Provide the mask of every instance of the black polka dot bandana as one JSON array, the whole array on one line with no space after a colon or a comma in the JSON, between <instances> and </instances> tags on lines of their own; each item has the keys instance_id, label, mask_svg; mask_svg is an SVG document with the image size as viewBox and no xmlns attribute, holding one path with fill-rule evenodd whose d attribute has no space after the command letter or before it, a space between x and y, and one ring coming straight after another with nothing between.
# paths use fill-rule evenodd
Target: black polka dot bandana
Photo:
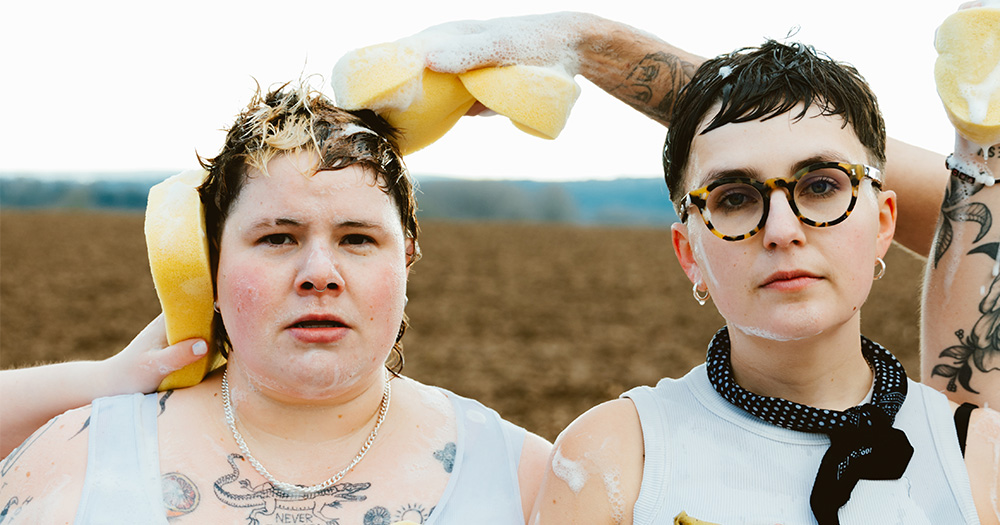
<instances>
[{"instance_id":1,"label":"black polka dot bandana","mask_svg":"<svg viewBox=\"0 0 1000 525\"><path fill-rule=\"evenodd\" d=\"M731 344L727 327L723 327L716 334L709 347L707 359L707 372L714 389L726 400L756 417L777 426L796 431L828 434L832 443L822 460L813 488L810 501L813 512L820 525L839 524L837 512L848 500L854 487L860 479L883 480L900 479L914 451L905 434L892 426L895 416L905 400L907 390L906 375L901 364L888 350L861 335L862 353L874 372L875 379L871 402L842 411L820 409L779 398L759 396L740 387L734 379L730 359Z\"/></svg>"}]
</instances>

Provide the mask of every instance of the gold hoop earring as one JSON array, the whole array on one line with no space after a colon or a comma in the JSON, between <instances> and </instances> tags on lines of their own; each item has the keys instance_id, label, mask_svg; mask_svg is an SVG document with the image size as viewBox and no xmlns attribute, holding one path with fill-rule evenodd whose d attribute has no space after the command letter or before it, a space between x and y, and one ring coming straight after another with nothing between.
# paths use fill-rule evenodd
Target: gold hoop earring
<instances>
[{"instance_id":1,"label":"gold hoop earring","mask_svg":"<svg viewBox=\"0 0 1000 525\"><path fill-rule=\"evenodd\" d=\"M693 296L699 304L699 305L704 306L708 299L710 294L707 288L703 293L699 292L698 286L702 283L698 282L694 283L692 291Z\"/></svg>"},{"instance_id":2,"label":"gold hoop earring","mask_svg":"<svg viewBox=\"0 0 1000 525\"><path fill-rule=\"evenodd\" d=\"M876 262L879 265L874 276L873 280L880 280L884 276L886 269L886 265L884 261L881 257L877 257Z\"/></svg>"}]
</instances>

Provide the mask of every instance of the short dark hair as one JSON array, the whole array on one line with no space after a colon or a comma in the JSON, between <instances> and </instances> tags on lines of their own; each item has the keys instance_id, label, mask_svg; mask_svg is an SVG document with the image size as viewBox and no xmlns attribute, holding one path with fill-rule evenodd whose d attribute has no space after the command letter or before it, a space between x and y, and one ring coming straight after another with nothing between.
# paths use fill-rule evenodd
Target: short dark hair
<instances>
[{"instance_id":1,"label":"short dark hair","mask_svg":"<svg viewBox=\"0 0 1000 525\"><path fill-rule=\"evenodd\" d=\"M793 118L802 119L813 104L819 107L822 115L843 117L845 126L850 125L876 167L884 168L886 138L885 125L874 94L856 68L848 64L835 61L812 47L798 43L783 44L771 39L759 47L742 48L707 61L701 65L691 80L681 91L674 106L663 153L664 173L670 196L676 208L682 199L682 181L697 128L716 104L721 104L718 112L709 122L702 134L727 124L769 119L787 113L801 103L805 107Z\"/></svg>"},{"instance_id":2,"label":"short dark hair","mask_svg":"<svg viewBox=\"0 0 1000 525\"><path fill-rule=\"evenodd\" d=\"M218 155L210 159L199 158L201 166L210 173L199 190L204 209L213 281L217 275L223 226L248 178L250 168L267 174L267 162L280 155L303 151L313 151L320 158L315 170L337 170L358 164L372 175L379 187L390 196L397 207L405 237L413 240L414 254L406 260L408 266L420 258L414 187L397 145L398 132L371 110L348 111L338 108L325 96L304 84L294 88L286 84L264 95L258 89L248 106L240 113L228 131L225 143ZM401 339L408 323L405 313L387 367L394 373L401 371L403 363ZM213 330L215 342L226 356L229 342L221 316L216 312Z\"/></svg>"}]
</instances>

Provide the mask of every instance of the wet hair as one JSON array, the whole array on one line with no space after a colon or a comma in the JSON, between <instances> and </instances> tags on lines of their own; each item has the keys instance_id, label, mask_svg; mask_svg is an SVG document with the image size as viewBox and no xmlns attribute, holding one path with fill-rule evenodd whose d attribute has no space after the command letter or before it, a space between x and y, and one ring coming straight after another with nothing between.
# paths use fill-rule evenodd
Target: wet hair
<instances>
[{"instance_id":1,"label":"wet hair","mask_svg":"<svg viewBox=\"0 0 1000 525\"><path fill-rule=\"evenodd\" d=\"M759 47L743 48L704 62L679 94L673 109L663 153L664 173L671 199L678 210L683 197L683 177L696 131L703 121L709 120L701 135L727 124L771 119L791 111L800 103L804 106L793 118L797 120L803 118L812 105L818 107L824 116L841 116L845 126L850 125L861 143L867 150L870 162L880 169L884 167L886 139L885 125L874 94L858 71L851 65L835 61L811 47L797 43L786 44L769 40ZM709 119L708 113L718 104L718 112Z\"/></svg>"},{"instance_id":2,"label":"wet hair","mask_svg":"<svg viewBox=\"0 0 1000 525\"><path fill-rule=\"evenodd\" d=\"M204 208L213 280L217 274L223 227L252 169L266 175L269 160L284 154L291 154L304 151L316 153L319 159L315 171L338 170L357 165L371 175L380 189L390 196L397 207L405 236L413 241L414 251L407 261L407 267L417 261L421 255L417 239L419 231L413 185L397 145L398 132L370 110L349 111L338 108L326 97L304 83L295 89L288 83L262 96L259 88L248 105L238 116L228 131L225 143L218 155L209 159L198 158L201 164L209 173L199 192ZM398 375L404 363L401 339L408 325L405 313L396 340L385 366ZM224 355L228 355L230 344L221 316L216 312L213 329L215 341Z\"/></svg>"}]
</instances>

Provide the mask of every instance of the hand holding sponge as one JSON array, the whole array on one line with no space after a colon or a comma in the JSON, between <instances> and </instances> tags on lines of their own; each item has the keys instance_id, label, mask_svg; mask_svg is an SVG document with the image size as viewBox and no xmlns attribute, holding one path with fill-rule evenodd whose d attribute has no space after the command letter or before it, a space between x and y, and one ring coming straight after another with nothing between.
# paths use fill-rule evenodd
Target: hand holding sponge
<instances>
[{"instance_id":1,"label":"hand holding sponge","mask_svg":"<svg viewBox=\"0 0 1000 525\"><path fill-rule=\"evenodd\" d=\"M208 174L203 170L193 170L174 175L150 189L145 217L145 234L151 272L164 315L168 343L173 344L186 339L198 337L209 342L209 352L197 361L168 375L159 386L160 391L196 385L210 372L226 361L211 343L214 295L203 209L197 189Z\"/></svg>"},{"instance_id":2,"label":"hand holding sponge","mask_svg":"<svg viewBox=\"0 0 1000 525\"><path fill-rule=\"evenodd\" d=\"M935 82L949 118L960 134L973 143L983 147L1000 143L1000 3L992 5L959 10L947 18L938 29L935 39L935 47L939 54L935 67Z\"/></svg>"},{"instance_id":3,"label":"hand holding sponge","mask_svg":"<svg viewBox=\"0 0 1000 525\"><path fill-rule=\"evenodd\" d=\"M511 119L517 128L536 136L553 140L560 133L581 90L571 76L558 67L519 65L474 69L457 75L432 71L425 67L425 56L418 46L398 41L362 48L345 55L334 68L332 81L338 105L346 109L371 108L404 133L400 145L403 155L417 151L442 137L477 100L490 109Z\"/></svg>"}]
</instances>

